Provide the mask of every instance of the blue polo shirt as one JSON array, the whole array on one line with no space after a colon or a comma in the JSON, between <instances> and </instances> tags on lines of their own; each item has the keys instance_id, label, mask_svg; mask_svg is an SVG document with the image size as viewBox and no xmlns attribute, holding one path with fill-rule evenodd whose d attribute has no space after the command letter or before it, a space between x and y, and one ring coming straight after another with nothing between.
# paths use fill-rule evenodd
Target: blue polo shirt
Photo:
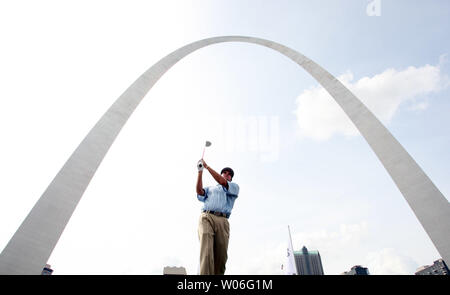
<instances>
[{"instance_id":1,"label":"blue polo shirt","mask_svg":"<svg viewBox=\"0 0 450 295\"><path fill-rule=\"evenodd\" d=\"M205 196L197 195L198 200L205 203L202 210L215 211L221 212L230 215L235 201L238 196L239 192L239 186L235 183L228 181L228 190L223 186L219 184L212 186L203 188L205 192Z\"/></svg>"}]
</instances>

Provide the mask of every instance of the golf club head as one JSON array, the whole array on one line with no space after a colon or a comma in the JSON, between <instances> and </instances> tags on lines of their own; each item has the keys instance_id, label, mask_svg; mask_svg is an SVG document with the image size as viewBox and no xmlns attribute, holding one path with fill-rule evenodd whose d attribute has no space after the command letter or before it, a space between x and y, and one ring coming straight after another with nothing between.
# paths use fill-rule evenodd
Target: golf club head
<instances>
[{"instance_id":1,"label":"golf club head","mask_svg":"<svg viewBox=\"0 0 450 295\"><path fill-rule=\"evenodd\" d=\"M211 144L211 142L210 141L206 141L205 144L202 155L201 159L203 159L204 155L204 153L207 146L208 148Z\"/></svg>"}]
</instances>

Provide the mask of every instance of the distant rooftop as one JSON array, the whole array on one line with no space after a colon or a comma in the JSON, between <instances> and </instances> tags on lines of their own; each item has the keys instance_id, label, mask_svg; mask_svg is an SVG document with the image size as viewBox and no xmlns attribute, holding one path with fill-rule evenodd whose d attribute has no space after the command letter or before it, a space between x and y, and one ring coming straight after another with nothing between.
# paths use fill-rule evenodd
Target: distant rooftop
<instances>
[{"instance_id":1,"label":"distant rooftop","mask_svg":"<svg viewBox=\"0 0 450 295\"><path fill-rule=\"evenodd\" d=\"M183 267L164 267L163 274L166 275L186 275L186 269Z\"/></svg>"},{"instance_id":2,"label":"distant rooftop","mask_svg":"<svg viewBox=\"0 0 450 295\"><path fill-rule=\"evenodd\" d=\"M304 253L313 254L318 254L320 253L316 250L308 250L304 245L301 251L294 251L294 254L303 255Z\"/></svg>"},{"instance_id":3,"label":"distant rooftop","mask_svg":"<svg viewBox=\"0 0 450 295\"><path fill-rule=\"evenodd\" d=\"M308 254L319 254L319 251L315 250L308 250ZM303 255L303 251L294 251L294 255L295 254Z\"/></svg>"}]
</instances>

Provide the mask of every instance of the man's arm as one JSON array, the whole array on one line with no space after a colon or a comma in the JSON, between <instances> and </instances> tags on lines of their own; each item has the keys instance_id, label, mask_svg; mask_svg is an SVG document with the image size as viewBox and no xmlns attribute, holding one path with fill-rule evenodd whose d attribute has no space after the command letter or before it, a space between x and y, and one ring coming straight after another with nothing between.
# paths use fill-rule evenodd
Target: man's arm
<instances>
[{"instance_id":1,"label":"man's arm","mask_svg":"<svg viewBox=\"0 0 450 295\"><path fill-rule=\"evenodd\" d=\"M205 195L205 192L203 188L202 181L202 171L198 171L198 175L196 189L197 194L203 196Z\"/></svg>"},{"instance_id":2,"label":"man's arm","mask_svg":"<svg viewBox=\"0 0 450 295\"><path fill-rule=\"evenodd\" d=\"M219 184L223 186L228 190L228 183L226 179L215 171L203 161L204 166L210 173L213 177Z\"/></svg>"}]
</instances>

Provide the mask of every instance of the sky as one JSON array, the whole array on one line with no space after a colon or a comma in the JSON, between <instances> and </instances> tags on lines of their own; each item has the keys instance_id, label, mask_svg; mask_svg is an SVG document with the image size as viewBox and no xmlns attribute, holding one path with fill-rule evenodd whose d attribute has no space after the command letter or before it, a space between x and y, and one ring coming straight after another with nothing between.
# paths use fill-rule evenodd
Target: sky
<instances>
[{"instance_id":1,"label":"sky","mask_svg":"<svg viewBox=\"0 0 450 295\"><path fill-rule=\"evenodd\" d=\"M212 45L192 53L177 63L153 87L127 122L98 169L72 216L48 261L56 275L75 274L162 274L164 266L184 266L189 274L197 274L199 254L197 227L202 204L196 197L197 163L207 139L213 143L206 150L204 159L216 172L229 165L235 172L234 180L241 188L230 218L230 236L226 274L282 274L281 265L285 264L289 224L294 250L300 250L304 246L320 253L325 274L340 274L356 265L367 266L371 274L413 274L419 266L432 264L440 255L396 186L366 142L327 92L299 66L276 51L253 44L231 42ZM271 40L294 49L316 62L345 84L387 127L446 197L450 196L450 131L449 100L450 2L441 0L427 1L385 0L295 1L24 1L0 1L0 164L0 249L4 248L23 220L77 146L113 102L146 70L166 55L189 43L206 38L227 35L251 36ZM217 184L206 172L202 180L205 186Z\"/></svg>"}]
</instances>

